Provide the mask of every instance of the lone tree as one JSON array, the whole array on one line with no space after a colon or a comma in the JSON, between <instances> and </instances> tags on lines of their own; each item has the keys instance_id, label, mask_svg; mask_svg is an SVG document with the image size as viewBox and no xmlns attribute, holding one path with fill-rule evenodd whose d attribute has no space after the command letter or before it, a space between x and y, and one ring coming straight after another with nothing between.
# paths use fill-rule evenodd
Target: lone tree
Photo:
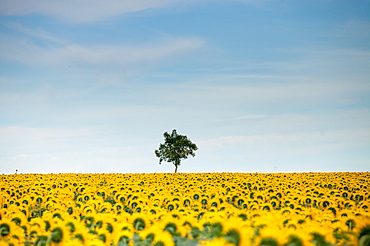
<instances>
[{"instance_id":1,"label":"lone tree","mask_svg":"<svg viewBox=\"0 0 370 246\"><path fill-rule=\"evenodd\" d=\"M163 134L165 140L163 144L160 144L159 149L155 150L155 154L159 159L159 165L163 161L168 162L172 162L175 166L175 173L177 173L177 169L180 164L181 159L187 159L189 155L195 156L195 151L199 148L193 142L184 135L179 135L175 129L170 134L166 132Z\"/></svg>"}]
</instances>

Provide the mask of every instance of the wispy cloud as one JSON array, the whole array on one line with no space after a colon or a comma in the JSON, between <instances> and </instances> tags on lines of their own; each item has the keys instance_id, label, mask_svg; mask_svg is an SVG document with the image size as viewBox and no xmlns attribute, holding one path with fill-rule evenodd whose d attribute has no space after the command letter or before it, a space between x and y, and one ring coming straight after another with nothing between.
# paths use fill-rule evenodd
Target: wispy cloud
<instances>
[{"instance_id":1,"label":"wispy cloud","mask_svg":"<svg viewBox=\"0 0 370 246\"><path fill-rule=\"evenodd\" d=\"M183 54L194 50L202 46L205 42L198 38L175 38L166 40L152 44L136 46L129 46L125 45L119 46L106 45L84 46L73 44L61 45L57 47L43 47L30 43L25 40L19 40L8 37L4 37L1 42L0 54L2 58L9 61L25 63L31 65L57 65L64 64L97 65L112 65L113 67L124 65L151 62L157 62L175 55Z\"/></svg>"},{"instance_id":2,"label":"wispy cloud","mask_svg":"<svg viewBox=\"0 0 370 246\"><path fill-rule=\"evenodd\" d=\"M361 79L355 79L349 82L347 78L344 79L335 77L331 78L323 78L313 75L310 77L292 75L292 76L287 75L283 77L279 76L261 77L257 79L248 75L233 75L217 74L201 78L182 86L184 89L182 95L189 89L189 93L191 93L190 87L195 93L186 96L199 99L207 93L207 101L203 100L204 103L198 102L199 106L207 102L212 102L218 105L258 105L275 103L275 108L284 104L287 108L306 107L308 102L312 106L316 105L327 106L333 104L349 105L365 99L367 94L370 93L370 84ZM169 96L176 97L176 91ZM285 104L290 102L292 104Z\"/></svg>"},{"instance_id":3,"label":"wispy cloud","mask_svg":"<svg viewBox=\"0 0 370 246\"><path fill-rule=\"evenodd\" d=\"M93 129L83 128L76 129L58 128L35 128L19 126L10 126L8 127L0 128L0 143L2 155L9 154L33 154L41 152L65 151L67 149L71 149L86 141L85 138L92 138L92 133Z\"/></svg>"},{"instance_id":4,"label":"wispy cloud","mask_svg":"<svg viewBox=\"0 0 370 246\"><path fill-rule=\"evenodd\" d=\"M214 122L228 122L243 121L258 120L263 119L267 117L267 115L247 115L245 116L236 117L230 118L217 120Z\"/></svg>"},{"instance_id":5,"label":"wispy cloud","mask_svg":"<svg viewBox=\"0 0 370 246\"><path fill-rule=\"evenodd\" d=\"M135 1L125 0L118 1L112 0L103 1L95 0L81 0L77 1L69 0L64 1L44 0L20 0L16 2L4 0L1 0L0 15L17 15L38 14L56 17L65 20L75 22L87 22L101 20L116 15L140 11L148 9L161 7L174 2L169 0L139 0Z\"/></svg>"},{"instance_id":6,"label":"wispy cloud","mask_svg":"<svg viewBox=\"0 0 370 246\"><path fill-rule=\"evenodd\" d=\"M114 45L107 43L103 45L81 45L56 37L41 29L31 29L17 22L2 22L1 25L7 28L22 34L22 38L7 35L3 35L0 44L0 56L4 61L13 62L17 62L33 66L74 65L82 66L87 65L98 65L107 68L119 68L120 72L123 66L150 64L157 65L162 61L166 59L191 52L199 48L206 43L203 39L195 37L163 37L149 42L136 45Z\"/></svg>"},{"instance_id":7,"label":"wispy cloud","mask_svg":"<svg viewBox=\"0 0 370 246\"><path fill-rule=\"evenodd\" d=\"M323 145L335 143L338 144L337 147L344 147L365 145L370 143L370 129L364 129L362 130L344 130L325 132L296 133L292 134L267 134L248 136L226 136L204 141L197 142L198 145L204 147L202 148L211 149L229 147L238 147L250 145L262 145L266 146L286 144L304 144Z\"/></svg>"},{"instance_id":8,"label":"wispy cloud","mask_svg":"<svg viewBox=\"0 0 370 246\"><path fill-rule=\"evenodd\" d=\"M9 22L1 22L0 25L1 25L10 29L29 36L37 38L37 39L49 41L53 43L61 44L65 44L68 42L67 41L60 39L49 34L43 30L42 29L32 28L32 29L27 27L23 25L19 22L13 22L7 21Z\"/></svg>"}]
</instances>

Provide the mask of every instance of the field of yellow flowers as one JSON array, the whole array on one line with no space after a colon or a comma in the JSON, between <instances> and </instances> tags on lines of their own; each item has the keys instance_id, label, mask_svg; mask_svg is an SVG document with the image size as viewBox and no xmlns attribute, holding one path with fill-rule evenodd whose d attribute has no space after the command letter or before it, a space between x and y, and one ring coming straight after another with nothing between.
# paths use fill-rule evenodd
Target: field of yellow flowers
<instances>
[{"instance_id":1,"label":"field of yellow flowers","mask_svg":"<svg viewBox=\"0 0 370 246\"><path fill-rule=\"evenodd\" d=\"M162 173L144 174L20 174L0 176L0 245L20 245L24 246L63 245L162 246L190 246L201 245L205 246L284 245L289 246L312 245L370 245L370 174L366 172L350 173L189 173L167 174Z\"/></svg>"}]
</instances>

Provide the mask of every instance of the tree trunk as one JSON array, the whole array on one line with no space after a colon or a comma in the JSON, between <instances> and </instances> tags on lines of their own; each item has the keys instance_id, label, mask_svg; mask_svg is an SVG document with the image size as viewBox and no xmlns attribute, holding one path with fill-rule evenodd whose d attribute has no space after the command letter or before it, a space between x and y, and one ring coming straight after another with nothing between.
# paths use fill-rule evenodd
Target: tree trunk
<instances>
[{"instance_id":1,"label":"tree trunk","mask_svg":"<svg viewBox=\"0 0 370 246\"><path fill-rule=\"evenodd\" d=\"M177 171L178 165L175 165L175 173L177 173Z\"/></svg>"}]
</instances>

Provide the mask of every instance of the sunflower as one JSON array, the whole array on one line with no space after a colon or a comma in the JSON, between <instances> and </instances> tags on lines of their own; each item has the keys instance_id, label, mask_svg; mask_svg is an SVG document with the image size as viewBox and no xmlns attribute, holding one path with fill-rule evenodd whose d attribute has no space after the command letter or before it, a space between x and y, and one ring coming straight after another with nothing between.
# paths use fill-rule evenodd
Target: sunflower
<instances>
[{"instance_id":1,"label":"sunflower","mask_svg":"<svg viewBox=\"0 0 370 246\"><path fill-rule=\"evenodd\" d=\"M364 217L360 219L355 222L357 223L355 229L356 230L354 230L357 236L358 241L360 246L370 245L370 217Z\"/></svg>"},{"instance_id":2,"label":"sunflower","mask_svg":"<svg viewBox=\"0 0 370 246\"><path fill-rule=\"evenodd\" d=\"M24 230L20 227L13 221L11 219L5 218L1 220L0 221L0 242L5 242L12 243L16 245L20 244L25 241L24 240L25 237Z\"/></svg>"},{"instance_id":3,"label":"sunflower","mask_svg":"<svg viewBox=\"0 0 370 246\"><path fill-rule=\"evenodd\" d=\"M234 244L228 242L225 238L221 237L213 239L210 241L204 241L200 242L200 245L203 246L234 246Z\"/></svg>"},{"instance_id":4,"label":"sunflower","mask_svg":"<svg viewBox=\"0 0 370 246\"><path fill-rule=\"evenodd\" d=\"M163 244L165 246L173 246L175 245L172 239L172 235L167 231L164 231L157 233L154 240L153 245L159 245Z\"/></svg>"},{"instance_id":5,"label":"sunflower","mask_svg":"<svg viewBox=\"0 0 370 246\"><path fill-rule=\"evenodd\" d=\"M121 243L125 243L130 245L133 245L128 243L132 243L133 242L129 239L132 239L134 235L135 234L131 231L127 230L123 230L119 231L114 234L114 238L113 238L115 245L118 245L121 241Z\"/></svg>"},{"instance_id":6,"label":"sunflower","mask_svg":"<svg viewBox=\"0 0 370 246\"><path fill-rule=\"evenodd\" d=\"M263 240L269 238L276 240L276 242L280 245L282 245L287 242L286 241L287 239L285 234L284 231L281 230L279 226L269 224L269 225L265 227L260 230L260 236L262 239Z\"/></svg>"}]
</instances>

